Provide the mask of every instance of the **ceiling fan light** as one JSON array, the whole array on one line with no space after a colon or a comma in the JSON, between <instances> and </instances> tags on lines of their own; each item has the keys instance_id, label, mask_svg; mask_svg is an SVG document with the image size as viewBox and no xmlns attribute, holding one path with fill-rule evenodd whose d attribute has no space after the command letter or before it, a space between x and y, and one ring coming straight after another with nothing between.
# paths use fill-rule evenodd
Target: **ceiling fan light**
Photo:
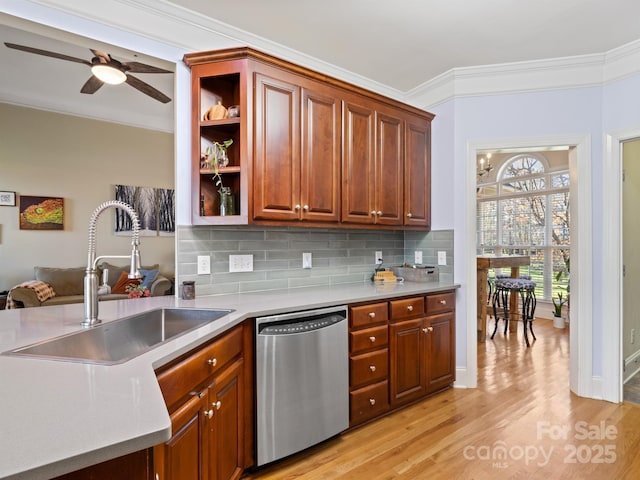
<instances>
[{"instance_id":1,"label":"ceiling fan light","mask_svg":"<svg viewBox=\"0 0 640 480\"><path fill-rule=\"evenodd\" d=\"M119 69L112 67L112 66L100 64L101 65L93 65L91 68L92 74L105 83L109 84L116 85L123 83L127 78L125 73Z\"/></svg>"}]
</instances>

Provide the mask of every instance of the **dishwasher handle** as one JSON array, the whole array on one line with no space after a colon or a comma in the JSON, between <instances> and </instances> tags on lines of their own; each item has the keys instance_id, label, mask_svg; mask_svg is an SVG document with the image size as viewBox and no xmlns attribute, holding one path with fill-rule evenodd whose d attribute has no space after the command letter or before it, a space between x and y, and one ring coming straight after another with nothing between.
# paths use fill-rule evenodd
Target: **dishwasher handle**
<instances>
[{"instance_id":1,"label":"dishwasher handle","mask_svg":"<svg viewBox=\"0 0 640 480\"><path fill-rule=\"evenodd\" d=\"M272 321L264 321L258 325L258 335L289 335L309 332L329 327L347 319L347 310L334 312L319 314L314 314L311 312L307 315L302 316L295 318L290 318L279 320L275 319Z\"/></svg>"}]
</instances>

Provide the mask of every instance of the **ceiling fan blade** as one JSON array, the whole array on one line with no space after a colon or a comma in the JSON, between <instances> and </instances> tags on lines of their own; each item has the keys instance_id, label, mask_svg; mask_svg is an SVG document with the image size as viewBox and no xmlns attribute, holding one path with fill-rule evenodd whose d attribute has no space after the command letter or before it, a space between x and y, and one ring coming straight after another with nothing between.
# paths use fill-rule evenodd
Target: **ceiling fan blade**
<instances>
[{"instance_id":1,"label":"ceiling fan blade","mask_svg":"<svg viewBox=\"0 0 640 480\"><path fill-rule=\"evenodd\" d=\"M91 67L91 63L89 61L74 57L54 52L48 51L26 46L5 42L5 45L10 48L30 53L46 56L59 59L87 65Z\"/></svg>"},{"instance_id":2,"label":"ceiling fan blade","mask_svg":"<svg viewBox=\"0 0 640 480\"><path fill-rule=\"evenodd\" d=\"M101 88L104 83L99 79L96 76L92 75L83 86L80 93L89 94L94 94L97 90Z\"/></svg>"},{"instance_id":3,"label":"ceiling fan blade","mask_svg":"<svg viewBox=\"0 0 640 480\"><path fill-rule=\"evenodd\" d=\"M124 62L122 63L131 73L173 73L171 71L138 62Z\"/></svg>"},{"instance_id":4,"label":"ceiling fan blade","mask_svg":"<svg viewBox=\"0 0 640 480\"><path fill-rule=\"evenodd\" d=\"M171 99L155 88L131 75L127 75L126 83L147 95L162 103L167 103L171 101Z\"/></svg>"}]
</instances>

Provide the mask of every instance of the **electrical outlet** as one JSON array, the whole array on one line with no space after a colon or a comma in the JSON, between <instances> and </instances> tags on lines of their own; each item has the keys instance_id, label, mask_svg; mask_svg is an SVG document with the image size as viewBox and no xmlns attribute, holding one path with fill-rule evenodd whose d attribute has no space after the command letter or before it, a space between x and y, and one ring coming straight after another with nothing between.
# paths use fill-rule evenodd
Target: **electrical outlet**
<instances>
[{"instance_id":1,"label":"electrical outlet","mask_svg":"<svg viewBox=\"0 0 640 480\"><path fill-rule=\"evenodd\" d=\"M197 274L209 274L211 273L210 266L210 256L206 255L202 256L199 255L197 258Z\"/></svg>"},{"instance_id":2,"label":"electrical outlet","mask_svg":"<svg viewBox=\"0 0 640 480\"><path fill-rule=\"evenodd\" d=\"M631 329L630 334L630 343L633 344L635 343L635 329Z\"/></svg>"},{"instance_id":3,"label":"electrical outlet","mask_svg":"<svg viewBox=\"0 0 640 480\"><path fill-rule=\"evenodd\" d=\"M422 251L415 251L414 254L414 263L417 265L421 265L423 261L423 258Z\"/></svg>"},{"instance_id":4,"label":"electrical outlet","mask_svg":"<svg viewBox=\"0 0 640 480\"><path fill-rule=\"evenodd\" d=\"M253 255L229 255L229 272L253 272Z\"/></svg>"},{"instance_id":5,"label":"electrical outlet","mask_svg":"<svg viewBox=\"0 0 640 480\"><path fill-rule=\"evenodd\" d=\"M302 261L302 265L303 269L311 269L312 267L312 253L308 252L304 252L306 253L303 253Z\"/></svg>"},{"instance_id":6,"label":"electrical outlet","mask_svg":"<svg viewBox=\"0 0 640 480\"><path fill-rule=\"evenodd\" d=\"M447 265L446 255L446 251L438 251L437 255L438 257L438 265Z\"/></svg>"},{"instance_id":7,"label":"electrical outlet","mask_svg":"<svg viewBox=\"0 0 640 480\"><path fill-rule=\"evenodd\" d=\"M376 251L375 254L375 264L378 265L383 263L382 252L383 251Z\"/></svg>"}]
</instances>

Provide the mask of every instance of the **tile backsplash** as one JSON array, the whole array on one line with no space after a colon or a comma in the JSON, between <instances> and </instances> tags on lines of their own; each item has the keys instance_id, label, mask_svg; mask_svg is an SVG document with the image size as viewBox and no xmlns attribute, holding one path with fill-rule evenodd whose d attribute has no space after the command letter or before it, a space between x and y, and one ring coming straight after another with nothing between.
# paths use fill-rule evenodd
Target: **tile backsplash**
<instances>
[{"instance_id":1,"label":"tile backsplash","mask_svg":"<svg viewBox=\"0 0 640 480\"><path fill-rule=\"evenodd\" d=\"M423 265L437 265L437 251L445 251L447 256L447 266L440 266L440 280L453 282L453 230L433 231L428 233L378 230L332 229L251 226L231 227L183 227L177 229L177 285L186 280L195 280L197 295L206 295L341 284L369 281L374 271L375 251L382 251L384 266L391 266L414 262L414 252L419 249L423 255ZM253 255L253 272L229 272L229 255L249 255ZM197 256L209 256L211 261L211 274L197 275ZM302 269L302 255L305 251L312 253L312 269Z\"/></svg>"}]
</instances>

